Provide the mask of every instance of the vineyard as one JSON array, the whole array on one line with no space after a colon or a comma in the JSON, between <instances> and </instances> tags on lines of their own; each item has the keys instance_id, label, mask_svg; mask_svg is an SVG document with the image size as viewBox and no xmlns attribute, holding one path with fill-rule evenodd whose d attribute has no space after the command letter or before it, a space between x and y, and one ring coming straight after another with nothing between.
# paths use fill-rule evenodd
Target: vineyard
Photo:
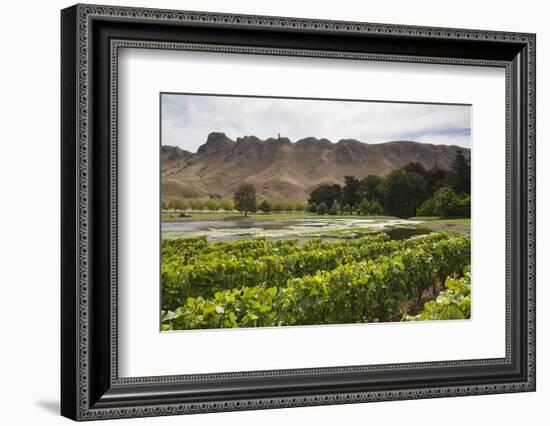
<instances>
[{"instance_id":1,"label":"vineyard","mask_svg":"<svg viewBox=\"0 0 550 426\"><path fill-rule=\"evenodd\" d=\"M206 238L182 238L162 241L162 330L168 330L332 324L413 320L469 318L470 300L469 266L470 262L470 238L439 232L398 241L390 239L387 234L380 233L352 240L324 241L320 239L267 241L260 238L232 241L209 242ZM426 289L435 287L439 283L445 283L445 288L436 299L426 303L422 312L415 316L406 316L400 307L410 299L420 298Z\"/></svg>"}]
</instances>

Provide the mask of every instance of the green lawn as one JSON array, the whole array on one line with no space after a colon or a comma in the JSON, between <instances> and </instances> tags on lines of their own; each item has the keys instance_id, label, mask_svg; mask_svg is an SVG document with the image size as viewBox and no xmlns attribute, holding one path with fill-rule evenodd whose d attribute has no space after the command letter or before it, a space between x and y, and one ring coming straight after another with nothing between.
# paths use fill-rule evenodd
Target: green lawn
<instances>
[{"instance_id":1,"label":"green lawn","mask_svg":"<svg viewBox=\"0 0 550 426\"><path fill-rule=\"evenodd\" d=\"M431 224L452 225L467 226L471 226L471 218L454 218L432 217L412 217L411 220L420 220L430 222Z\"/></svg>"},{"instance_id":2,"label":"green lawn","mask_svg":"<svg viewBox=\"0 0 550 426\"><path fill-rule=\"evenodd\" d=\"M162 221L167 222L181 222L195 220L243 220L247 219L272 220L309 219L389 219L394 217L385 216L333 215L319 215L311 213L274 213L266 214L262 213L248 214L246 218L243 214L214 212L191 213L191 218L179 217L179 212L174 212L162 211ZM419 220L424 221L422 225L429 228L446 229L460 228L465 229L470 228L471 218L453 218L431 217L411 217L410 220Z\"/></svg>"},{"instance_id":3,"label":"green lawn","mask_svg":"<svg viewBox=\"0 0 550 426\"><path fill-rule=\"evenodd\" d=\"M163 211L162 214L162 221L168 222L171 221L207 220L217 220L254 219L272 220L283 219L304 219L308 218L343 219L347 218L366 219L389 218L389 216L371 215L373 216L343 215L319 215L311 213L277 213L263 214L265 213L249 214L245 218L243 214L213 212L205 213L191 213L191 218L179 217L179 213Z\"/></svg>"}]
</instances>

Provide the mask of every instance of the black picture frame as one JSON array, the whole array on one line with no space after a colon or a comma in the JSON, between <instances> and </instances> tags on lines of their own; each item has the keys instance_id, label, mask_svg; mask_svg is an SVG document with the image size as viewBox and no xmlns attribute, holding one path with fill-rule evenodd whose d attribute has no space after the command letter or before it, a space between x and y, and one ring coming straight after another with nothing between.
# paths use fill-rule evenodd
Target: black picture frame
<instances>
[{"instance_id":1,"label":"black picture frame","mask_svg":"<svg viewBox=\"0 0 550 426\"><path fill-rule=\"evenodd\" d=\"M83 420L255 409L529 391L535 391L535 34L256 16L87 5L78 4L61 11L61 113L62 271L61 291L61 414L75 420ZM126 46L166 49L190 48L271 55L288 55L430 63L495 66L506 68L507 182L506 243L507 327L506 358L368 366L351 366L202 375L119 378L117 371L117 220L116 213L117 191L116 122L117 48Z\"/></svg>"}]
</instances>

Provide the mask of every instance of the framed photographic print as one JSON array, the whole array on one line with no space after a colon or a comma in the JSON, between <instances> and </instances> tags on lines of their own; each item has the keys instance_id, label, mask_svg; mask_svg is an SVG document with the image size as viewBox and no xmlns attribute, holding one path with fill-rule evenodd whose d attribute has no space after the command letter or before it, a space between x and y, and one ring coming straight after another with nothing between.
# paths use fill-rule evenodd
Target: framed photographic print
<instances>
[{"instance_id":1,"label":"framed photographic print","mask_svg":"<svg viewBox=\"0 0 550 426\"><path fill-rule=\"evenodd\" d=\"M77 420L132 417L528 391L535 391L535 38L533 34L84 5L62 10L62 314L62 415Z\"/></svg>"}]
</instances>

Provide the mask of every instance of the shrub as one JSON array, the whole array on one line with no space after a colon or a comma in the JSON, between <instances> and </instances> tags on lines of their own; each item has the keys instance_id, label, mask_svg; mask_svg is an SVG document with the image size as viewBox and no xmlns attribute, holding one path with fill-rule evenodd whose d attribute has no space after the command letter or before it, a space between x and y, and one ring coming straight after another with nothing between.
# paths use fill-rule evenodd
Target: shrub
<instances>
[{"instance_id":1,"label":"shrub","mask_svg":"<svg viewBox=\"0 0 550 426\"><path fill-rule=\"evenodd\" d=\"M383 214L383 209L379 202L374 200L375 201L369 201L368 199L364 198L359 205L357 209L358 213L365 216L368 215L378 215Z\"/></svg>"},{"instance_id":2,"label":"shrub","mask_svg":"<svg viewBox=\"0 0 550 426\"><path fill-rule=\"evenodd\" d=\"M470 217L470 194L462 194L458 195L449 187L445 187L440 189L431 197L424 202L417 210L417 216L431 216L454 217Z\"/></svg>"}]
</instances>

